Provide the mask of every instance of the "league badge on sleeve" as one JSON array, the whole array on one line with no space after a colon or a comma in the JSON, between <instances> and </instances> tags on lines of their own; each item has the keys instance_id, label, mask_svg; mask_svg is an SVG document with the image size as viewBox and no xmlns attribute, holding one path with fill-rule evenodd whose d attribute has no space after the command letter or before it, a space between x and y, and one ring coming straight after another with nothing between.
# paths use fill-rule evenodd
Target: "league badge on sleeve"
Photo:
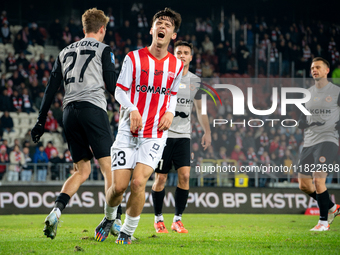
<instances>
[{"instance_id":1,"label":"league badge on sleeve","mask_svg":"<svg viewBox=\"0 0 340 255\"><path fill-rule=\"evenodd\" d=\"M115 58L113 53L111 51L110 55L111 53L111 61L114 65L115 63Z\"/></svg>"},{"instance_id":2,"label":"league badge on sleeve","mask_svg":"<svg viewBox=\"0 0 340 255\"><path fill-rule=\"evenodd\" d=\"M180 89L185 89L186 88L186 84L180 83L179 88Z\"/></svg>"}]
</instances>

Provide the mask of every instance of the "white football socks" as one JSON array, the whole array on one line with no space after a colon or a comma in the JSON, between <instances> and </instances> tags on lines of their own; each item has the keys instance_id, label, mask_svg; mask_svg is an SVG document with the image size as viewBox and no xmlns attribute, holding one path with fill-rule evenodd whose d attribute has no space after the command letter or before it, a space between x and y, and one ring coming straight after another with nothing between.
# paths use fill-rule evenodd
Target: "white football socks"
<instances>
[{"instance_id":1,"label":"white football socks","mask_svg":"<svg viewBox=\"0 0 340 255\"><path fill-rule=\"evenodd\" d=\"M105 216L108 220L115 220L117 213L118 206L112 207L111 207L105 202L104 210Z\"/></svg>"},{"instance_id":2,"label":"white football socks","mask_svg":"<svg viewBox=\"0 0 340 255\"><path fill-rule=\"evenodd\" d=\"M156 216L155 214L155 223L160 222L158 221L163 221L164 223L164 219L163 215Z\"/></svg>"},{"instance_id":3,"label":"white football socks","mask_svg":"<svg viewBox=\"0 0 340 255\"><path fill-rule=\"evenodd\" d=\"M328 225L328 221L323 221L319 220L319 222L317 222L327 227Z\"/></svg>"},{"instance_id":4,"label":"white football socks","mask_svg":"<svg viewBox=\"0 0 340 255\"><path fill-rule=\"evenodd\" d=\"M176 215L175 215L173 219L173 222L181 221L181 214L180 216Z\"/></svg>"},{"instance_id":5,"label":"white football socks","mask_svg":"<svg viewBox=\"0 0 340 255\"><path fill-rule=\"evenodd\" d=\"M123 226L122 225L121 232L122 232L130 236L132 236L134 233L138 225L140 219L140 215L136 217L133 217L129 216L126 212L126 215Z\"/></svg>"}]
</instances>

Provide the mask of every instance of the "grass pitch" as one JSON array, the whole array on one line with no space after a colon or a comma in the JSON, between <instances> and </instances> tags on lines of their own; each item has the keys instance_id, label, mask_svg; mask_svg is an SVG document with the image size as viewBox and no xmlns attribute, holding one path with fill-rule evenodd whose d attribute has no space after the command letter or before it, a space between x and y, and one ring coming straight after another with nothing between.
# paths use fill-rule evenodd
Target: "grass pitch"
<instances>
[{"instance_id":1,"label":"grass pitch","mask_svg":"<svg viewBox=\"0 0 340 255\"><path fill-rule=\"evenodd\" d=\"M330 231L324 232L309 232L310 228L314 227L318 220L317 216L291 215L208 214L184 214L183 223L190 233L186 234L171 233L167 234L156 234L153 225L154 216L150 214L142 214L140 222L135 234L138 239L131 245L118 245L114 243L116 237L110 236L103 242L94 241L94 229L102 219L103 215L97 214L63 214L61 218L63 222L59 224L56 238L52 240L43 235L44 220L47 215L22 215L0 216L0 254L130 254L213 254L323 254L339 254L340 240L340 216L334 220ZM165 224L170 232L173 215L165 214Z\"/></svg>"}]
</instances>

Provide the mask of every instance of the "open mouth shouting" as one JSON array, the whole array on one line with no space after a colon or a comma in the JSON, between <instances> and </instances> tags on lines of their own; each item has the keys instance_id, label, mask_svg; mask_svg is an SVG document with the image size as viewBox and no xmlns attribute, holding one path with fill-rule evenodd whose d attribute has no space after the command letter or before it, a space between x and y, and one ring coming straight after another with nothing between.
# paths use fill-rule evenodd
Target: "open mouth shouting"
<instances>
[{"instance_id":1,"label":"open mouth shouting","mask_svg":"<svg viewBox=\"0 0 340 255\"><path fill-rule=\"evenodd\" d=\"M165 37L165 33L163 31L159 31L157 35L158 37L158 39L163 39Z\"/></svg>"}]
</instances>

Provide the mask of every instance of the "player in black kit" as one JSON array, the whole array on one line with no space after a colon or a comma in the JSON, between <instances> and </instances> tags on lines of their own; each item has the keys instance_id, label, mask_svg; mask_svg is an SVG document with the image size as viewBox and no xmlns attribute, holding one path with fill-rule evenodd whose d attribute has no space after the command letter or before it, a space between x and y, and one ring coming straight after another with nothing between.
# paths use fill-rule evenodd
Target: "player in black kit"
<instances>
[{"instance_id":1,"label":"player in black kit","mask_svg":"<svg viewBox=\"0 0 340 255\"><path fill-rule=\"evenodd\" d=\"M106 194L112 183L110 150L113 140L106 109L105 88L114 96L116 82L115 59L110 47L102 42L106 32L106 28L109 18L100 10L94 8L86 11L82 16L82 21L85 38L68 46L61 51L56 60L47 85L39 114L38 120L31 132L33 141L37 143L43 134L47 113L58 89L64 83L65 94L63 102L63 118L64 130L68 144L74 163L75 173L65 182L59 195L56 200L54 208L46 218L44 232L46 236L52 239L56 237L57 228L62 210L65 208L70 199L77 191L80 185L87 180L91 172L91 165L90 161L94 155L98 160L100 167L105 179L105 188Z\"/></svg>"}]
</instances>

